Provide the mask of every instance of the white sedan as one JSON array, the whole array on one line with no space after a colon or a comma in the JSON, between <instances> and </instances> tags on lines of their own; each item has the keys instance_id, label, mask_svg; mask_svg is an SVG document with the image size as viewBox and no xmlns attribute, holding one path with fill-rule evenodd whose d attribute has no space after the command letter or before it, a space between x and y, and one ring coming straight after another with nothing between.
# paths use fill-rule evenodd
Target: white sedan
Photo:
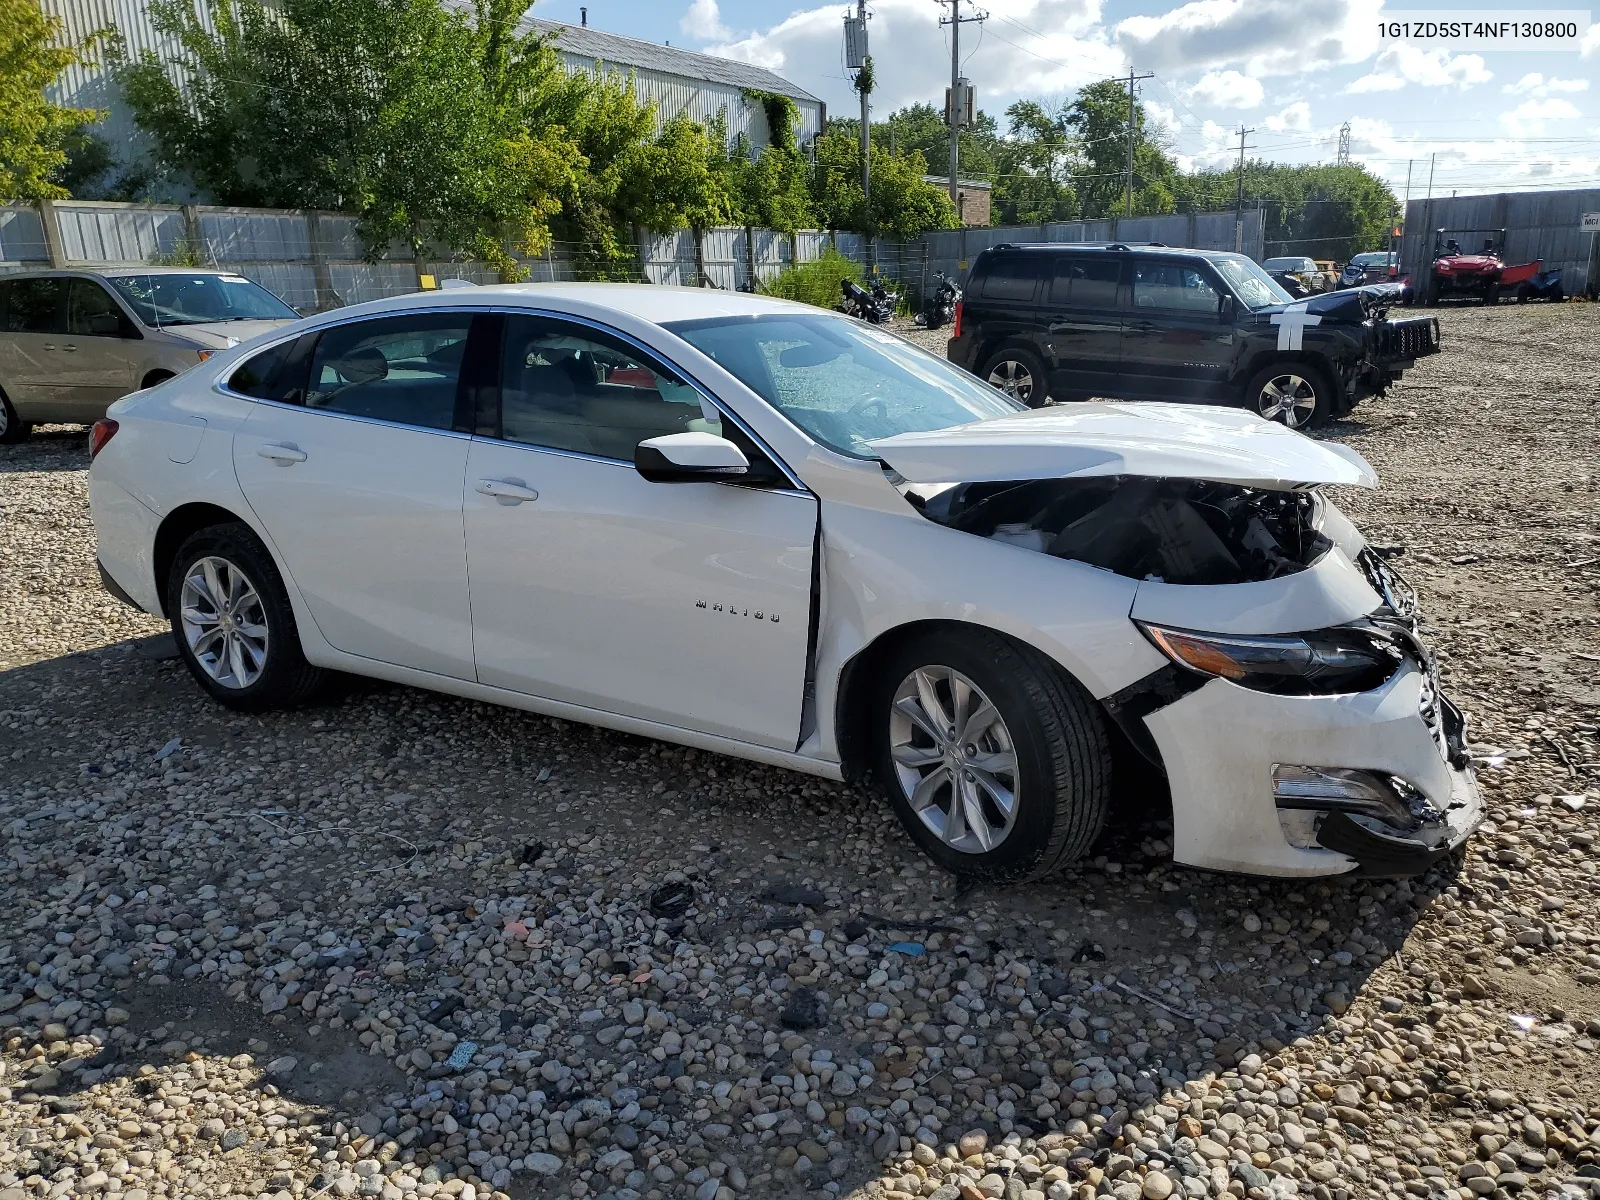
<instances>
[{"instance_id":1,"label":"white sedan","mask_svg":"<svg viewBox=\"0 0 1600 1200\"><path fill-rule=\"evenodd\" d=\"M1323 485L1375 486L1375 474L1354 452L1229 408L1081 403L1032 411L889 332L814 308L730 292L576 284L495 287L398 298L304 319L118 402L91 435L90 493L103 578L114 594L169 621L192 675L220 703L249 712L288 707L312 695L330 670L361 674L654 737L836 779L874 776L924 851L954 872L996 881L1041 877L1088 850L1106 823L1117 766L1146 759L1140 804L1171 802L1177 862L1282 876L1418 873L1462 843L1481 817L1459 714L1442 694L1409 589L1318 489Z\"/></svg>"}]
</instances>

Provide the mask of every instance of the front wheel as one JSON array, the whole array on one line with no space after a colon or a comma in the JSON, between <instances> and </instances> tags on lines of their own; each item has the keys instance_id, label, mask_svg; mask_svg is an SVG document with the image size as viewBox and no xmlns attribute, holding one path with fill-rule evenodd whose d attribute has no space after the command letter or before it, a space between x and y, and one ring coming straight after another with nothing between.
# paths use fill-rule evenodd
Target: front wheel
<instances>
[{"instance_id":1,"label":"front wheel","mask_svg":"<svg viewBox=\"0 0 1600 1200\"><path fill-rule=\"evenodd\" d=\"M167 581L167 609L179 651L199 684L217 701L235 710L255 712L294 707L319 690L326 674L304 659L291 606L282 579L264 544L246 524L234 523L206 528L190 536L179 549Z\"/></svg>"},{"instance_id":2,"label":"front wheel","mask_svg":"<svg viewBox=\"0 0 1600 1200\"><path fill-rule=\"evenodd\" d=\"M9 401L4 395L0 393L0 444L14 444L25 440L33 430L31 424L22 421Z\"/></svg>"},{"instance_id":3,"label":"front wheel","mask_svg":"<svg viewBox=\"0 0 1600 1200\"><path fill-rule=\"evenodd\" d=\"M985 629L930 633L905 644L884 663L873 707L877 773L903 826L929 857L957 875L998 883L1045 877L1087 852L1105 823L1110 797L1110 747L1103 720L1087 693L1042 655Z\"/></svg>"},{"instance_id":4,"label":"front wheel","mask_svg":"<svg viewBox=\"0 0 1600 1200\"><path fill-rule=\"evenodd\" d=\"M1247 384L1244 393L1245 404L1264 418L1278 421L1293 429L1302 429L1324 423L1333 413L1333 388L1325 373L1305 363L1291 362L1284 364L1271 364L1256 373Z\"/></svg>"},{"instance_id":5,"label":"front wheel","mask_svg":"<svg viewBox=\"0 0 1600 1200\"><path fill-rule=\"evenodd\" d=\"M1036 354L1024 348L1012 346L1004 348L989 358L978 374L987 382L1028 407L1039 407L1046 403L1048 393L1044 364Z\"/></svg>"}]
</instances>

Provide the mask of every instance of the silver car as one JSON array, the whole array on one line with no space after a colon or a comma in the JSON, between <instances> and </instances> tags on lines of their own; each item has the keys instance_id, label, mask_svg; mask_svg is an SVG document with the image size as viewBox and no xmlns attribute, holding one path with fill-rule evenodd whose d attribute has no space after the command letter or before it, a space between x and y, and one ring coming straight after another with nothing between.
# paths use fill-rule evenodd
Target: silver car
<instances>
[{"instance_id":1,"label":"silver car","mask_svg":"<svg viewBox=\"0 0 1600 1200\"><path fill-rule=\"evenodd\" d=\"M236 273L182 268L141 267L120 269L28 271L0 276L0 443L19 442L38 423L90 423L103 416L109 403L180 373L216 353L297 318L298 313L267 290Z\"/></svg>"}]
</instances>

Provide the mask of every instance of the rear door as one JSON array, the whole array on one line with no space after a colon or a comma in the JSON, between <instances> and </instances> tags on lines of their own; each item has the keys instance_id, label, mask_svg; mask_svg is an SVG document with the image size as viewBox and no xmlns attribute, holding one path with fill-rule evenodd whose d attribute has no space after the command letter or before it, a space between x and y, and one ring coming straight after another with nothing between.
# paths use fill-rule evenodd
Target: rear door
<instances>
[{"instance_id":1,"label":"rear door","mask_svg":"<svg viewBox=\"0 0 1600 1200\"><path fill-rule=\"evenodd\" d=\"M1066 253L1055 258L1050 279L1046 282L1046 325L1041 338L1047 362L1052 367L1051 394L1059 399L1068 395L1117 395L1122 329L1124 319L1119 282L1124 257L1115 253Z\"/></svg>"},{"instance_id":2,"label":"rear door","mask_svg":"<svg viewBox=\"0 0 1600 1200\"><path fill-rule=\"evenodd\" d=\"M1233 320L1223 320L1222 297L1232 295L1203 260L1131 257L1131 308L1123 324L1121 365L1131 392L1159 399L1194 400L1216 398L1229 377L1235 352Z\"/></svg>"},{"instance_id":3,"label":"rear door","mask_svg":"<svg viewBox=\"0 0 1600 1200\"><path fill-rule=\"evenodd\" d=\"M38 277L8 280L4 330L0 332L0 379L22 420L70 420L61 376L64 356L58 348L64 333L66 280L59 277Z\"/></svg>"},{"instance_id":4,"label":"rear door","mask_svg":"<svg viewBox=\"0 0 1600 1200\"><path fill-rule=\"evenodd\" d=\"M462 510L462 491L471 425L465 415L463 365L469 363L470 312L435 309L420 313L375 317L333 326L305 339L286 387L277 382L280 367L261 356L263 388L237 370L229 384L245 394L263 395L234 438L234 462L239 483L326 641L338 650L381 662L463 679L474 677Z\"/></svg>"},{"instance_id":5,"label":"rear door","mask_svg":"<svg viewBox=\"0 0 1600 1200\"><path fill-rule=\"evenodd\" d=\"M1046 255L1015 250L991 251L984 272L976 282L976 295L965 297L964 321L972 320L982 341L974 372L986 379L988 359L1007 344L1022 344L1043 357L1043 320L1038 304L1042 278L1050 261Z\"/></svg>"}]
</instances>

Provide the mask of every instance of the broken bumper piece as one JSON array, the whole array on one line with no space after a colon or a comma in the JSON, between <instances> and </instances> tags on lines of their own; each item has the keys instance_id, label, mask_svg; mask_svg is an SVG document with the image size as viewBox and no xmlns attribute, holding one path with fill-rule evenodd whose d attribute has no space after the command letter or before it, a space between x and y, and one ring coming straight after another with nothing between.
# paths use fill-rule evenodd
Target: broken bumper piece
<instances>
[{"instance_id":1,"label":"broken bumper piece","mask_svg":"<svg viewBox=\"0 0 1600 1200\"><path fill-rule=\"evenodd\" d=\"M1393 876L1419 874L1460 845L1482 820L1482 801L1469 764L1459 752L1459 715L1439 694L1428 668L1408 660L1387 682L1372 691L1350 694L1297 696L1274 695L1216 679L1143 718L1166 770L1172 794L1175 861L1196 867L1290 877L1349 874Z\"/></svg>"}]
</instances>

